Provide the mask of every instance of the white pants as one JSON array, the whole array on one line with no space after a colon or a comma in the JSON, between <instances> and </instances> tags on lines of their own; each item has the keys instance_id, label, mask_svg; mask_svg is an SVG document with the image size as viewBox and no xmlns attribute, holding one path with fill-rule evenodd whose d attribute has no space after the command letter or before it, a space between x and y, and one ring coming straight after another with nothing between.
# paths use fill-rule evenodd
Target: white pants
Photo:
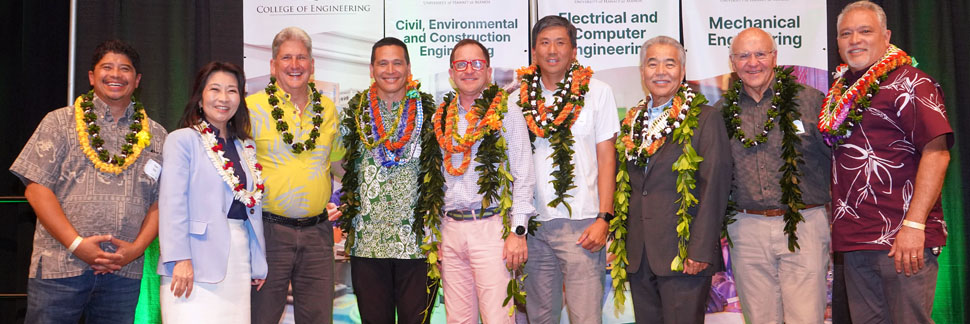
<instances>
[{"instance_id":1,"label":"white pants","mask_svg":"<svg viewBox=\"0 0 970 324\"><path fill-rule=\"evenodd\" d=\"M793 252L788 250L788 238L784 231L785 222L783 216L768 217L761 215L741 213L736 214L736 222L728 226L728 231L733 243L730 253L731 263L743 314L748 323L784 323L791 324L823 322L826 305L827 290L826 279L830 257L830 234L829 223L823 206L801 210L805 222L797 224L796 232L800 248Z\"/></svg>"},{"instance_id":2,"label":"white pants","mask_svg":"<svg viewBox=\"0 0 970 324\"><path fill-rule=\"evenodd\" d=\"M222 323L245 324L250 323L250 295L251 269L248 231L244 220L228 219L230 233L230 250L226 278L218 283L208 283L194 282L191 296L176 298L170 288L173 277L161 276L160 299L162 317L163 323Z\"/></svg>"}]
</instances>

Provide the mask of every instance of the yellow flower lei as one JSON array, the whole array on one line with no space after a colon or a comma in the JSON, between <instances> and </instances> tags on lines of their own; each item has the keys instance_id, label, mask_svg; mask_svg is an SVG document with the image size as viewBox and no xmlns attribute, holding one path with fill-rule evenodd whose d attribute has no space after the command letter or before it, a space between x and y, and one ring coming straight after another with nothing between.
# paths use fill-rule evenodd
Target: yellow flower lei
<instances>
[{"instance_id":1,"label":"yellow flower lei","mask_svg":"<svg viewBox=\"0 0 970 324\"><path fill-rule=\"evenodd\" d=\"M88 129L92 126L97 127L92 120L89 126L85 121L85 114L91 113L82 107L92 105L91 100L93 96L93 91L80 96L75 100L74 107L74 113L76 124L76 129L78 138L82 151L85 155L94 165L96 169L102 172L114 174L119 174L136 162L142 151L146 147L150 144L151 135L146 129L148 125L148 116L143 112L144 108L133 97L132 100L136 105L136 116L139 111L141 116L140 122L142 126L140 130L133 134L128 134L134 137L135 144L131 147L131 154L126 155L122 152L122 159L115 159L116 155L109 158L107 154L101 154L93 148L90 143L89 137L92 137Z\"/></svg>"}]
</instances>

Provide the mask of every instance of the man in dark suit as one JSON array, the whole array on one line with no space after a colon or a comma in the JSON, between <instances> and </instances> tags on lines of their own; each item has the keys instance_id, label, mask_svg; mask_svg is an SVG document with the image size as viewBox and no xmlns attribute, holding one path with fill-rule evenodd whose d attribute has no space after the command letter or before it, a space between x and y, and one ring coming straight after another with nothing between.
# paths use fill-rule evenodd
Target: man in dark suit
<instances>
[{"instance_id":1,"label":"man in dark suit","mask_svg":"<svg viewBox=\"0 0 970 324\"><path fill-rule=\"evenodd\" d=\"M628 268L636 319L637 323L701 323L704 319L704 307L711 285L712 274L724 269L719 240L731 182L732 159L724 124L716 110L704 104L706 100L701 94L694 94L685 86L681 86L685 71L685 53L682 45L671 37L659 36L646 41L641 48L641 78L650 95L630 112L623 126L626 156L620 156L621 163L627 163L631 188L627 224L629 232L626 245L630 262ZM692 177L696 182L690 193L697 200L685 210L688 214L679 213L685 193L677 190L679 176ZM675 135L688 129L694 131L689 141L679 141ZM688 220L686 229L678 235L678 225L682 217ZM686 255L679 253L681 243L686 251ZM675 162L681 166L681 172L674 168ZM684 154L692 150L696 155Z\"/></svg>"}]
</instances>

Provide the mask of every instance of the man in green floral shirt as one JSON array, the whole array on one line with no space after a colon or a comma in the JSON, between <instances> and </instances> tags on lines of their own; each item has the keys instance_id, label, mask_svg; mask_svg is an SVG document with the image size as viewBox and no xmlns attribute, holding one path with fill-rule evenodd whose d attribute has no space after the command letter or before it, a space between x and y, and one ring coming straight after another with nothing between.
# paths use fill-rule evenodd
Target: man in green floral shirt
<instances>
[{"instance_id":1,"label":"man in green floral shirt","mask_svg":"<svg viewBox=\"0 0 970 324\"><path fill-rule=\"evenodd\" d=\"M440 168L442 158L430 126L431 116L435 108L431 96L418 92L418 84L411 81L410 63L406 45L396 38L389 37L376 42L372 49L370 72L374 82L369 89L352 98L341 127L344 143L348 150L344 165L346 173L343 179L346 209L342 219L344 228L348 229L348 252L351 257L352 279L362 323L394 323L395 312L400 323L426 323L430 318L430 307L436 287L429 288L428 267L420 245L424 232L424 214L440 213L443 197L443 182L439 169L426 170L436 164Z\"/></svg>"}]
</instances>

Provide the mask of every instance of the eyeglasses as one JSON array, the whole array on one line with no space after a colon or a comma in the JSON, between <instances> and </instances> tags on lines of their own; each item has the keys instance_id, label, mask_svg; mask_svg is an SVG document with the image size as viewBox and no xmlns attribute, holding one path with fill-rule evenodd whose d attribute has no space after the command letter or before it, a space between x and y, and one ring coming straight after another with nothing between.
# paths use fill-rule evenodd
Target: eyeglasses
<instances>
[{"instance_id":1,"label":"eyeglasses","mask_svg":"<svg viewBox=\"0 0 970 324\"><path fill-rule=\"evenodd\" d=\"M768 56L776 52L774 49L770 51L764 52L765 51L751 52L737 53L731 54L734 59L741 61L745 61L753 56L756 60L760 61L764 61L768 59Z\"/></svg>"},{"instance_id":2,"label":"eyeglasses","mask_svg":"<svg viewBox=\"0 0 970 324\"><path fill-rule=\"evenodd\" d=\"M452 68L456 71L461 72L466 70L470 66L474 71L478 71L483 70L486 66L486 60L477 59L470 61L462 60L452 61Z\"/></svg>"}]
</instances>

